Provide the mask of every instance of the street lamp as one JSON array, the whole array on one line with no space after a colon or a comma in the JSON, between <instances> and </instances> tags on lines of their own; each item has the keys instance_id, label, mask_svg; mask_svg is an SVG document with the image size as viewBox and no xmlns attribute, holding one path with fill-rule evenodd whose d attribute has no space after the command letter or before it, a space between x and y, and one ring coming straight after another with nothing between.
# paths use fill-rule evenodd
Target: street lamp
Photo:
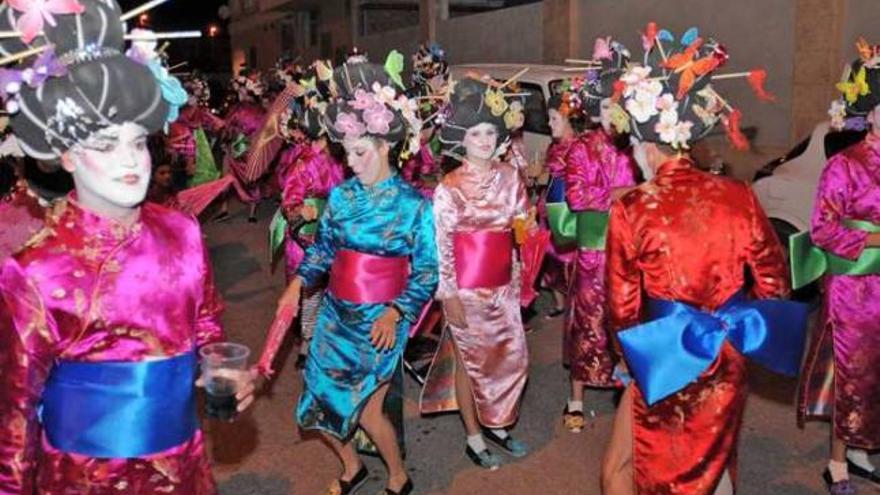
<instances>
[{"instance_id":1,"label":"street lamp","mask_svg":"<svg viewBox=\"0 0 880 495\"><path fill-rule=\"evenodd\" d=\"M208 33L209 37L215 37L219 34L219 30L218 26L214 25L210 25L208 28Z\"/></svg>"}]
</instances>

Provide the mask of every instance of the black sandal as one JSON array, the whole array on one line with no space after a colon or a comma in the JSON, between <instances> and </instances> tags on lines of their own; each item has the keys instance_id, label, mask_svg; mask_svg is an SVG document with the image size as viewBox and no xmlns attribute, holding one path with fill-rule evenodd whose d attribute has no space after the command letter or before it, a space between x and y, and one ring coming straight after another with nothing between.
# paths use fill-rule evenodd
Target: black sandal
<instances>
[{"instance_id":1,"label":"black sandal","mask_svg":"<svg viewBox=\"0 0 880 495\"><path fill-rule=\"evenodd\" d=\"M848 479L840 481L834 482L829 469L826 468L822 476L830 495L856 495L857 491L855 486L852 481Z\"/></svg>"},{"instance_id":2,"label":"black sandal","mask_svg":"<svg viewBox=\"0 0 880 495\"><path fill-rule=\"evenodd\" d=\"M404 485L403 485L399 491L394 491L386 487L382 492L376 495L410 495L414 488L412 481L408 478Z\"/></svg>"},{"instance_id":3,"label":"black sandal","mask_svg":"<svg viewBox=\"0 0 880 495\"><path fill-rule=\"evenodd\" d=\"M527 445L521 441L514 438L509 434L504 438L499 437L489 429L485 429L483 433L483 437L502 448L502 450L513 457L518 458L525 457L529 451Z\"/></svg>"},{"instance_id":4,"label":"black sandal","mask_svg":"<svg viewBox=\"0 0 880 495\"><path fill-rule=\"evenodd\" d=\"M327 492L328 495L348 495L352 494L364 484L367 480L369 472L363 463L357 473L349 480L338 479L333 482Z\"/></svg>"},{"instance_id":5,"label":"black sandal","mask_svg":"<svg viewBox=\"0 0 880 495\"><path fill-rule=\"evenodd\" d=\"M876 485L880 486L880 475L878 475L877 470L868 470L852 462L851 460L847 459L848 471L851 474L857 476L870 482Z\"/></svg>"}]
</instances>

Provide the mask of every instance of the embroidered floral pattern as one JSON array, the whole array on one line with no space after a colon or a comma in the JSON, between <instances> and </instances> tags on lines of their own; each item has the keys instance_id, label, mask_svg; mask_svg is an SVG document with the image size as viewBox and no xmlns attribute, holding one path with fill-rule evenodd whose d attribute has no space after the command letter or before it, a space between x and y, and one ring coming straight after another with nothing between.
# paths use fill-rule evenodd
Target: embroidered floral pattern
<instances>
[{"instance_id":1,"label":"embroidered floral pattern","mask_svg":"<svg viewBox=\"0 0 880 495\"><path fill-rule=\"evenodd\" d=\"M22 13L16 21L16 29L22 33L22 40L28 44L43 31L45 22L53 27L57 25L54 18L54 14L81 14L86 9L76 0L8 0L7 4L15 10Z\"/></svg>"}]
</instances>

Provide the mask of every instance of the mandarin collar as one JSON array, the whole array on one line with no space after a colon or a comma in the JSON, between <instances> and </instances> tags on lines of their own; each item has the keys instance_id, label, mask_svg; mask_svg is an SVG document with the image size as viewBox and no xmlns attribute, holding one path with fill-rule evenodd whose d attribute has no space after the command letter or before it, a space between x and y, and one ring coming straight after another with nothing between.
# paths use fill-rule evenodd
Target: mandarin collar
<instances>
[{"instance_id":1,"label":"mandarin collar","mask_svg":"<svg viewBox=\"0 0 880 495\"><path fill-rule=\"evenodd\" d=\"M392 169L390 176L375 184L369 186L365 185L356 178L355 177L355 182L359 189L374 193L384 191L398 184L399 179L399 175L397 171Z\"/></svg>"},{"instance_id":2,"label":"mandarin collar","mask_svg":"<svg viewBox=\"0 0 880 495\"><path fill-rule=\"evenodd\" d=\"M695 165L693 160L691 158L684 156L673 158L663 163L658 169L656 175L659 176L669 175L680 171L693 169Z\"/></svg>"},{"instance_id":3,"label":"mandarin collar","mask_svg":"<svg viewBox=\"0 0 880 495\"><path fill-rule=\"evenodd\" d=\"M98 214L81 205L77 200L75 193L70 193L66 199L67 205L59 220L59 224L66 228L82 230L84 234L106 240L119 242L139 233L143 227L143 208L138 208L138 216L132 224L128 225L113 219Z\"/></svg>"},{"instance_id":4,"label":"mandarin collar","mask_svg":"<svg viewBox=\"0 0 880 495\"><path fill-rule=\"evenodd\" d=\"M493 160L489 168L485 170L476 165L472 164L468 160L463 160L461 167L466 176L481 189L493 188L500 176L498 170L498 162Z\"/></svg>"}]
</instances>

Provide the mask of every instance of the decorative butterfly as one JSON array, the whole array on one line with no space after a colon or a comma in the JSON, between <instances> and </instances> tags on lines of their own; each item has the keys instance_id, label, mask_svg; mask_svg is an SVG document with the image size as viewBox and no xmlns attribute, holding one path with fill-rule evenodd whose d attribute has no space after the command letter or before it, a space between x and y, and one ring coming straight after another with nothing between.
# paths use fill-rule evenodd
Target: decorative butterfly
<instances>
[{"instance_id":1,"label":"decorative butterfly","mask_svg":"<svg viewBox=\"0 0 880 495\"><path fill-rule=\"evenodd\" d=\"M711 72L721 65L724 58L720 57L714 52L700 59L695 59L703 42L702 38L697 37L691 42L683 52L670 55L667 60L663 63L664 67L672 70L680 75L677 95L677 99L683 98L693 86L699 78Z\"/></svg>"},{"instance_id":2,"label":"decorative butterfly","mask_svg":"<svg viewBox=\"0 0 880 495\"><path fill-rule=\"evenodd\" d=\"M294 82L289 83L289 85L292 89L292 94L294 98L300 98L307 94L307 88L301 84Z\"/></svg>"},{"instance_id":3,"label":"decorative butterfly","mask_svg":"<svg viewBox=\"0 0 880 495\"><path fill-rule=\"evenodd\" d=\"M843 93L847 103L854 104L860 96L864 96L870 94L870 88L867 82L867 71L864 65L860 69L851 80L847 80L837 83L836 88Z\"/></svg>"},{"instance_id":4,"label":"decorative butterfly","mask_svg":"<svg viewBox=\"0 0 880 495\"><path fill-rule=\"evenodd\" d=\"M680 44L683 46L688 46L690 45L699 38L699 30L695 27L691 27L683 34L680 40ZM661 29L657 34L657 38L661 41L670 42L674 42L675 38L671 32L665 29Z\"/></svg>"},{"instance_id":5,"label":"decorative butterfly","mask_svg":"<svg viewBox=\"0 0 880 495\"><path fill-rule=\"evenodd\" d=\"M692 27L685 31L685 32L682 36L680 41L683 46L688 46L690 45L699 38L699 31L697 27Z\"/></svg>"},{"instance_id":6,"label":"decorative butterfly","mask_svg":"<svg viewBox=\"0 0 880 495\"><path fill-rule=\"evenodd\" d=\"M84 13L85 7L77 0L8 0L7 2L13 9L22 13L16 22L16 29L22 33L22 39L25 43L29 43L44 29L44 22L54 27L57 25L54 15L77 14Z\"/></svg>"},{"instance_id":7,"label":"decorative butterfly","mask_svg":"<svg viewBox=\"0 0 880 495\"><path fill-rule=\"evenodd\" d=\"M613 56L611 41L611 36L604 38L598 38L595 40L593 54L592 58L595 60L611 60Z\"/></svg>"},{"instance_id":8,"label":"decorative butterfly","mask_svg":"<svg viewBox=\"0 0 880 495\"><path fill-rule=\"evenodd\" d=\"M384 65L385 71L393 82L400 88L405 88L401 76L404 69L404 56L396 50L392 50L387 57Z\"/></svg>"},{"instance_id":9,"label":"decorative butterfly","mask_svg":"<svg viewBox=\"0 0 880 495\"><path fill-rule=\"evenodd\" d=\"M320 60L315 62L315 67L318 79L322 81L327 81L332 80L333 74L333 70L327 62L321 61Z\"/></svg>"},{"instance_id":10,"label":"decorative butterfly","mask_svg":"<svg viewBox=\"0 0 880 495\"><path fill-rule=\"evenodd\" d=\"M305 93L312 92L317 92L317 82L316 77L312 77L307 79L301 79L300 84L303 89Z\"/></svg>"},{"instance_id":11,"label":"decorative butterfly","mask_svg":"<svg viewBox=\"0 0 880 495\"><path fill-rule=\"evenodd\" d=\"M866 63L871 61L880 56L880 45L872 45L868 44L866 40L861 36L856 43L856 47L862 61Z\"/></svg>"}]
</instances>

